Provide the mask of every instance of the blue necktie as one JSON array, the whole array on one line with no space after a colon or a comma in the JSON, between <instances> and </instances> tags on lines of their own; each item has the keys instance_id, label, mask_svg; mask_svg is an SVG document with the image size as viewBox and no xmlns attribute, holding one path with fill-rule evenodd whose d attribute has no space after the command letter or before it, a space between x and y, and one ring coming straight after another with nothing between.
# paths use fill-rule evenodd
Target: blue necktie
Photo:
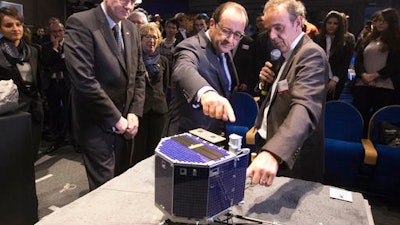
<instances>
[{"instance_id":1,"label":"blue necktie","mask_svg":"<svg viewBox=\"0 0 400 225\"><path fill-rule=\"evenodd\" d=\"M221 53L220 55L219 53L219 59L222 69L223 73L221 77L222 77L222 81L224 88L225 93L225 97L229 99L230 97L231 77L230 74L227 64L226 60L225 53Z\"/></svg>"}]
</instances>

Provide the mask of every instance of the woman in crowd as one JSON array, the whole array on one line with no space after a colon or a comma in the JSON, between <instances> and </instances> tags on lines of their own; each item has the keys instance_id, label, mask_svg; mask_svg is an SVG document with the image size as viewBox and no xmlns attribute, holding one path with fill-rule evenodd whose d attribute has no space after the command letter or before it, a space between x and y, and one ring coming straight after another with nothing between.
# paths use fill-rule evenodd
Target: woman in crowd
<instances>
[{"instance_id":1,"label":"woman in crowd","mask_svg":"<svg viewBox=\"0 0 400 225\"><path fill-rule=\"evenodd\" d=\"M162 38L161 33L154 23L150 23L140 27L140 32L143 55L143 59L148 75L146 81L146 92L143 117L139 119L139 127L138 132L134 140L133 162L134 164L154 154L154 151L160 140L167 120L167 114L168 110L166 98L166 93L169 81L170 74L169 67L169 63L167 58L159 54L157 47L160 43Z\"/></svg>"},{"instance_id":2,"label":"woman in crowd","mask_svg":"<svg viewBox=\"0 0 400 225\"><path fill-rule=\"evenodd\" d=\"M43 111L39 83L40 85L38 53L37 49L27 44L23 38L24 33L23 20L21 15L18 10L12 7L4 7L0 9L0 32L3 36L0 40L0 80L5 80L12 79L18 88L19 95L18 110L28 112L31 114L32 127L32 156L36 159L39 148L41 138L43 121Z\"/></svg>"},{"instance_id":3,"label":"woman in crowd","mask_svg":"<svg viewBox=\"0 0 400 225\"><path fill-rule=\"evenodd\" d=\"M328 87L327 101L331 100L335 100L339 99L341 93L347 80L347 76L351 58L353 53L355 44L354 39L346 38L346 34L345 23L342 16L339 12L335 11L330 11L326 16L324 20L319 34L316 34L315 38L315 42L321 46L325 51L327 55L331 67L332 75L329 80Z\"/></svg>"},{"instance_id":4,"label":"woman in crowd","mask_svg":"<svg viewBox=\"0 0 400 225\"><path fill-rule=\"evenodd\" d=\"M363 39L360 50L357 53L355 64L356 79L354 84L353 97L353 104L359 110L363 116L366 125L368 124L371 114L381 108L388 105L399 103L400 73L400 37L399 16L397 11L392 8L387 8L376 13L373 22L373 28L370 34Z\"/></svg>"}]
</instances>

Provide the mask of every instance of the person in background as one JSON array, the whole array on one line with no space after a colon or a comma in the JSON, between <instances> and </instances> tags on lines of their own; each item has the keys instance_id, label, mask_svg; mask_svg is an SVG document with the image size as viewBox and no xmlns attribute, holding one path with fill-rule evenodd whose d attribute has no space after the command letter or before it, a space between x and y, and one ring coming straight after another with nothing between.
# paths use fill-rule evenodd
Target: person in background
<instances>
[{"instance_id":1,"label":"person in background","mask_svg":"<svg viewBox=\"0 0 400 225\"><path fill-rule=\"evenodd\" d=\"M350 63L351 58L353 54L355 42L350 38L346 38L346 33L343 18L340 12L334 11L330 11L326 16L320 29L320 33L315 35L314 41L324 49L329 61L332 73L329 80L328 86L327 101L334 100L338 100L341 94L347 79L348 70Z\"/></svg>"},{"instance_id":2,"label":"person in background","mask_svg":"<svg viewBox=\"0 0 400 225\"><path fill-rule=\"evenodd\" d=\"M18 88L19 96L17 110L27 112L31 114L32 136L32 149L30 149L30 155L27 153L27 157L32 157L33 161L37 159L40 145L44 116L43 112L41 91L39 54L37 49L27 44L23 39L24 32L22 15L13 7L2 7L0 10L0 32L3 36L0 40L0 80L7 80L12 79Z\"/></svg>"},{"instance_id":3,"label":"person in background","mask_svg":"<svg viewBox=\"0 0 400 225\"><path fill-rule=\"evenodd\" d=\"M136 0L103 0L98 7L74 14L67 19L66 26L65 41L64 45L66 65L71 77L71 99L74 128L83 157L89 183L89 189L93 190L129 168L132 145L132 140L135 136L139 127L138 117L142 116L145 97L145 82L146 70L142 58L141 42L137 28L127 19L135 5Z\"/></svg>"},{"instance_id":4,"label":"person in background","mask_svg":"<svg viewBox=\"0 0 400 225\"><path fill-rule=\"evenodd\" d=\"M263 15L264 16L262 12L258 13L257 12L256 19L256 29L255 31L251 36L252 39L255 40L259 34L265 31L265 30L263 19Z\"/></svg>"},{"instance_id":5,"label":"person in background","mask_svg":"<svg viewBox=\"0 0 400 225\"><path fill-rule=\"evenodd\" d=\"M316 36L315 35L319 33L319 31L317 27L313 24L311 23L306 19L304 19L303 27L303 31L312 39Z\"/></svg>"},{"instance_id":6,"label":"person in background","mask_svg":"<svg viewBox=\"0 0 400 225\"><path fill-rule=\"evenodd\" d=\"M238 77L232 61L231 50L236 47L239 42L244 35L244 30L248 22L248 18L246 10L240 4L232 2L227 2L218 6L215 10L210 21L210 28L206 32L201 31L196 35L189 38L177 45L174 57L175 61L172 76L172 100L169 110L169 120L168 135L178 134L184 132L197 128L202 128L217 134L222 134L225 129L225 121L235 122L235 116L232 107L229 102L230 96L235 92L238 85Z\"/></svg>"},{"instance_id":7,"label":"person in background","mask_svg":"<svg viewBox=\"0 0 400 225\"><path fill-rule=\"evenodd\" d=\"M72 143L72 136L69 129L71 121L69 121L69 106L70 78L65 64L64 43L64 34L65 32L63 23L53 22L49 26L50 37L51 41L43 44L42 47L41 58L41 62L43 66L43 89L46 95L47 105L49 110L48 119L50 130L53 137L52 144L46 151L46 153L50 153L56 150L63 145Z\"/></svg>"},{"instance_id":8,"label":"person in background","mask_svg":"<svg viewBox=\"0 0 400 225\"><path fill-rule=\"evenodd\" d=\"M364 120L364 124L368 124L371 115L379 109L385 106L398 103L400 98L399 92L400 88L400 38L399 15L397 11L393 8L388 8L375 13L373 22L374 26L370 34L364 38L357 53L355 61L355 69L356 75L353 88L353 105L359 110L362 115Z\"/></svg>"},{"instance_id":9,"label":"person in background","mask_svg":"<svg viewBox=\"0 0 400 225\"><path fill-rule=\"evenodd\" d=\"M160 54L157 48L162 39L161 33L154 23L150 23L142 26L140 29L141 43L142 43L143 59L147 71L145 103L144 102L143 116L139 120L139 129L134 141L133 164L135 164L148 157L154 154L155 149L161 139L167 119L168 108L166 96L170 75L169 64L168 59Z\"/></svg>"},{"instance_id":10,"label":"person in background","mask_svg":"<svg viewBox=\"0 0 400 225\"><path fill-rule=\"evenodd\" d=\"M253 54L252 53L250 46L252 45L253 41L253 40L249 35L245 35L240 41L238 45L232 50L233 56L233 61L238 74L239 82L238 91L244 92L248 92L249 94L253 94L253 85L251 81L252 59Z\"/></svg>"},{"instance_id":11,"label":"person in background","mask_svg":"<svg viewBox=\"0 0 400 225\"><path fill-rule=\"evenodd\" d=\"M356 53L359 50L361 43L364 38L368 36L368 35L372 30L372 22L373 21L369 20L365 22L364 26L360 32L359 33L357 37L356 48L355 46Z\"/></svg>"},{"instance_id":12,"label":"person in background","mask_svg":"<svg viewBox=\"0 0 400 225\"><path fill-rule=\"evenodd\" d=\"M129 20L133 23L140 29L141 26L148 23L147 17L143 12L139 11L134 11L129 15L128 20Z\"/></svg>"},{"instance_id":13,"label":"person in background","mask_svg":"<svg viewBox=\"0 0 400 225\"><path fill-rule=\"evenodd\" d=\"M164 29L166 37L162 40L159 46L159 53L167 58L169 62L171 70L172 68L173 58L173 54L175 47L177 43L177 39L175 37L178 31L178 26L179 26L177 21L175 18L171 18L166 20Z\"/></svg>"},{"instance_id":14,"label":"person in background","mask_svg":"<svg viewBox=\"0 0 400 225\"><path fill-rule=\"evenodd\" d=\"M193 25L192 30L189 34L189 36L191 36L195 35L202 30L205 31L208 29L208 25L209 21L208 17L204 14L197 14L193 21Z\"/></svg>"},{"instance_id":15,"label":"person in background","mask_svg":"<svg viewBox=\"0 0 400 225\"><path fill-rule=\"evenodd\" d=\"M178 43L185 39L189 37L188 30L187 32L188 27L188 23L189 21L186 14L181 12L176 14L175 14L174 18L178 21L179 26L178 27L178 31L176 35L177 43Z\"/></svg>"},{"instance_id":16,"label":"person in background","mask_svg":"<svg viewBox=\"0 0 400 225\"><path fill-rule=\"evenodd\" d=\"M36 28L36 32L32 35L32 43L34 44L38 44L36 45L40 46L44 43L45 35L46 35L45 28L42 26L40 26Z\"/></svg>"},{"instance_id":17,"label":"person in background","mask_svg":"<svg viewBox=\"0 0 400 225\"><path fill-rule=\"evenodd\" d=\"M271 186L276 175L280 175L313 181L321 182L324 174L324 118L326 87L330 70L328 61L323 49L310 39L302 30L304 19L306 13L304 5L299 1L293 0L269 0L266 4L264 10L264 23L273 45L281 51L284 60L282 66L274 71L270 62L266 62L260 73L260 79L261 87L268 83L272 85L261 106L255 125L260 136L258 147L259 153L247 169L247 176L251 178L252 183Z\"/></svg>"}]
</instances>

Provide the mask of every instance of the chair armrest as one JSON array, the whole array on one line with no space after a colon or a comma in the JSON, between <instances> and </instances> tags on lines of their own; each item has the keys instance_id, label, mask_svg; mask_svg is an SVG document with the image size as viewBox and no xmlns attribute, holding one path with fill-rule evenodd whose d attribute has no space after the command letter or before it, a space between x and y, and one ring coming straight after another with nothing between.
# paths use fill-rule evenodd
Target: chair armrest
<instances>
[{"instance_id":1,"label":"chair armrest","mask_svg":"<svg viewBox=\"0 0 400 225\"><path fill-rule=\"evenodd\" d=\"M256 143L256 137L258 133L258 130L254 127L253 127L248 131L246 133L246 144L251 145L255 145Z\"/></svg>"},{"instance_id":2,"label":"chair armrest","mask_svg":"<svg viewBox=\"0 0 400 225\"><path fill-rule=\"evenodd\" d=\"M372 165L376 165L378 154L371 140L369 139L362 139L361 141L364 148L365 153L364 162L365 164Z\"/></svg>"}]
</instances>

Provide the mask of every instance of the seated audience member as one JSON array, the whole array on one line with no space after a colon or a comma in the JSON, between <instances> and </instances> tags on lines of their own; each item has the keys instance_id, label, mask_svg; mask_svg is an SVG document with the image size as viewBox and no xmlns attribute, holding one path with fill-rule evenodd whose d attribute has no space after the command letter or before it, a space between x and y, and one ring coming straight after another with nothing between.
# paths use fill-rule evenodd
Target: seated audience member
<instances>
[{"instance_id":1,"label":"seated audience member","mask_svg":"<svg viewBox=\"0 0 400 225\"><path fill-rule=\"evenodd\" d=\"M139 120L140 125L134 141L133 164L135 164L144 159L154 154L155 149L161 139L167 119L167 115L168 111L166 95L170 75L168 59L160 54L157 48L162 38L161 33L154 23L150 23L142 26L140 30L141 41L143 54L142 55L147 72L145 102L144 104L143 115Z\"/></svg>"}]
</instances>

